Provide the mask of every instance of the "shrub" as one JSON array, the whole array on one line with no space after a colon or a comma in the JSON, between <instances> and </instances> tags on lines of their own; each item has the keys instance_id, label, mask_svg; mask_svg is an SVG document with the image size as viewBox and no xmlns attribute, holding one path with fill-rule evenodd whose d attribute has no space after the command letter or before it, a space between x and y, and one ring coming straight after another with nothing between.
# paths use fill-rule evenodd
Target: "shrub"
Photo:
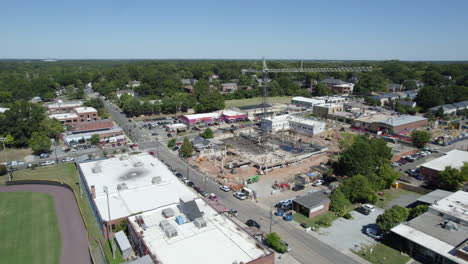
<instances>
[{"instance_id":1,"label":"shrub","mask_svg":"<svg viewBox=\"0 0 468 264\"><path fill-rule=\"evenodd\" d=\"M342 216L346 219L352 219L352 216L349 212L344 215Z\"/></svg>"},{"instance_id":2,"label":"shrub","mask_svg":"<svg viewBox=\"0 0 468 264\"><path fill-rule=\"evenodd\" d=\"M7 169L5 165L0 165L0 176L3 176L7 174Z\"/></svg>"}]
</instances>

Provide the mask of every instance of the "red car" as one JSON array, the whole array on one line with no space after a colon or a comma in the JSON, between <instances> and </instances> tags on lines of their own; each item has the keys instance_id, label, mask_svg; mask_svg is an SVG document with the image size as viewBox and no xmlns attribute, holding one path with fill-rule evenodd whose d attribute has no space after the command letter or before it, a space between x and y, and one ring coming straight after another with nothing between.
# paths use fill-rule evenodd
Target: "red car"
<instances>
[{"instance_id":1,"label":"red car","mask_svg":"<svg viewBox=\"0 0 468 264\"><path fill-rule=\"evenodd\" d=\"M154 156L156 154L153 152L149 152L149 154Z\"/></svg>"}]
</instances>

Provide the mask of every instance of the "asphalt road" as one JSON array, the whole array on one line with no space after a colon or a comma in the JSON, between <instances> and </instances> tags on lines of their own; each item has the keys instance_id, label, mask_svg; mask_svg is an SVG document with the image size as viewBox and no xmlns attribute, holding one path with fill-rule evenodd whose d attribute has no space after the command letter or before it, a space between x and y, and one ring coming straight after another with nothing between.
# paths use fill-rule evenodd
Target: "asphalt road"
<instances>
[{"instance_id":1,"label":"asphalt road","mask_svg":"<svg viewBox=\"0 0 468 264\"><path fill-rule=\"evenodd\" d=\"M269 232L270 218L270 209L263 208L252 201L241 201L234 197L232 192L224 192L219 189L219 185L206 176L189 166L166 148L162 143L153 139L148 131L146 131L138 126L133 127L133 122L128 122L128 119L112 104L106 101L105 105L111 117L126 131L131 129L131 136L142 151L151 151L155 152L159 159L164 161L172 168L186 176L198 186L209 193L214 193L218 196L219 202L228 208L236 209L239 213L238 218L244 222L249 219L253 219L260 223L265 234ZM286 222L279 218L273 217L272 231L277 232L284 240L288 242L291 248L290 254L295 258L302 263L360 263L324 243L289 222Z\"/></svg>"}]
</instances>

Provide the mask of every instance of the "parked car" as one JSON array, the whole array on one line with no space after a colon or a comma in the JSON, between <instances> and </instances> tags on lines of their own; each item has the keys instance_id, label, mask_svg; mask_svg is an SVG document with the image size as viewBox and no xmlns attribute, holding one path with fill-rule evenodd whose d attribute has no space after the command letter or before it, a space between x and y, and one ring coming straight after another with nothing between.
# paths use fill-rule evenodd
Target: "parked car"
<instances>
[{"instance_id":1,"label":"parked car","mask_svg":"<svg viewBox=\"0 0 468 264\"><path fill-rule=\"evenodd\" d=\"M229 192L230 190L231 189L227 186L225 185L221 185L223 186L220 186L220 189L226 192Z\"/></svg>"},{"instance_id":2,"label":"parked car","mask_svg":"<svg viewBox=\"0 0 468 264\"><path fill-rule=\"evenodd\" d=\"M280 244L284 245L286 247L286 251L290 252L289 251L292 249L290 248L288 243L282 240L280 240Z\"/></svg>"},{"instance_id":3,"label":"parked car","mask_svg":"<svg viewBox=\"0 0 468 264\"><path fill-rule=\"evenodd\" d=\"M184 176L180 173L178 172L174 174L176 175L175 176L179 178L182 178Z\"/></svg>"},{"instance_id":4,"label":"parked car","mask_svg":"<svg viewBox=\"0 0 468 264\"><path fill-rule=\"evenodd\" d=\"M364 204L364 206L363 204L361 208L362 212L366 215L370 215L369 214L376 209L375 208L373 205L369 204Z\"/></svg>"},{"instance_id":5,"label":"parked car","mask_svg":"<svg viewBox=\"0 0 468 264\"><path fill-rule=\"evenodd\" d=\"M232 216L236 216L236 218L239 214L238 211L234 209L230 209L229 212L230 215Z\"/></svg>"},{"instance_id":6,"label":"parked car","mask_svg":"<svg viewBox=\"0 0 468 264\"><path fill-rule=\"evenodd\" d=\"M202 189L200 187L196 186L194 186L193 189L198 192L202 191Z\"/></svg>"},{"instance_id":7,"label":"parked car","mask_svg":"<svg viewBox=\"0 0 468 264\"><path fill-rule=\"evenodd\" d=\"M48 158L49 158L50 154L46 153L42 153L42 155L41 153L39 157L41 158L39 159Z\"/></svg>"},{"instance_id":8,"label":"parked car","mask_svg":"<svg viewBox=\"0 0 468 264\"><path fill-rule=\"evenodd\" d=\"M234 198L235 197L241 200L245 200L247 197L247 195L245 193L241 192L235 192L234 194Z\"/></svg>"},{"instance_id":9,"label":"parked car","mask_svg":"<svg viewBox=\"0 0 468 264\"><path fill-rule=\"evenodd\" d=\"M323 183L323 181L319 179L317 180L311 185L316 186L321 186Z\"/></svg>"},{"instance_id":10,"label":"parked car","mask_svg":"<svg viewBox=\"0 0 468 264\"><path fill-rule=\"evenodd\" d=\"M291 189L294 191L299 191L305 189L305 186L301 184L297 184Z\"/></svg>"},{"instance_id":11,"label":"parked car","mask_svg":"<svg viewBox=\"0 0 468 264\"><path fill-rule=\"evenodd\" d=\"M255 220L249 219L248 221L247 219L246 225L250 227L255 227L259 229L261 228L260 224L258 224Z\"/></svg>"},{"instance_id":12,"label":"parked car","mask_svg":"<svg viewBox=\"0 0 468 264\"><path fill-rule=\"evenodd\" d=\"M209 194L203 190L200 190L199 193L201 195L204 197L207 197Z\"/></svg>"},{"instance_id":13,"label":"parked car","mask_svg":"<svg viewBox=\"0 0 468 264\"><path fill-rule=\"evenodd\" d=\"M370 237L375 238L373 239L378 240L382 239L383 236L375 229L371 227L367 228L366 227L365 233Z\"/></svg>"},{"instance_id":14,"label":"parked car","mask_svg":"<svg viewBox=\"0 0 468 264\"><path fill-rule=\"evenodd\" d=\"M187 186L194 188L195 186L195 184L193 182L189 181L187 182Z\"/></svg>"}]
</instances>

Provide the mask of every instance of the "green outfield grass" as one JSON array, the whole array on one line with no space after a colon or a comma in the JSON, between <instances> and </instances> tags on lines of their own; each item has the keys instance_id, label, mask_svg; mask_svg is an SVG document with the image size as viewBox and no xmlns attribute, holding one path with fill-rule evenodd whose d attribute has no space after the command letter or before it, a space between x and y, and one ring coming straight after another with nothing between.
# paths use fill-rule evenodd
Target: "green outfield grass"
<instances>
[{"instance_id":1,"label":"green outfield grass","mask_svg":"<svg viewBox=\"0 0 468 264\"><path fill-rule=\"evenodd\" d=\"M117 250L116 259L113 259L110 249L100 231L88 201L85 195L80 195L80 188L78 184L78 173L75 165L71 163L61 164L51 166L38 168L33 170L31 169L15 171L13 174L13 180L43 180L54 181L64 183L72 187L83 217L84 219L86 228L88 232L88 240L93 255L100 251L98 240L103 245L106 257L108 263L112 264L116 263L120 263L124 261L122 258L119 250ZM0 177L0 184L8 179L8 177ZM0 254L0 264L2 264L1 256Z\"/></svg>"},{"instance_id":2,"label":"green outfield grass","mask_svg":"<svg viewBox=\"0 0 468 264\"><path fill-rule=\"evenodd\" d=\"M256 97L252 98L242 99L226 100L225 103L225 108L236 107L251 105L260 104L262 103L262 97ZM269 97L268 100L269 103L291 103L291 96L280 96L276 97Z\"/></svg>"},{"instance_id":3,"label":"green outfield grass","mask_svg":"<svg viewBox=\"0 0 468 264\"><path fill-rule=\"evenodd\" d=\"M55 210L54 200L51 196L43 193L25 192L5 192L0 194L0 232L1 236L0 243L0 263L42 263L47 264L60 263L61 247L60 231Z\"/></svg>"}]
</instances>

